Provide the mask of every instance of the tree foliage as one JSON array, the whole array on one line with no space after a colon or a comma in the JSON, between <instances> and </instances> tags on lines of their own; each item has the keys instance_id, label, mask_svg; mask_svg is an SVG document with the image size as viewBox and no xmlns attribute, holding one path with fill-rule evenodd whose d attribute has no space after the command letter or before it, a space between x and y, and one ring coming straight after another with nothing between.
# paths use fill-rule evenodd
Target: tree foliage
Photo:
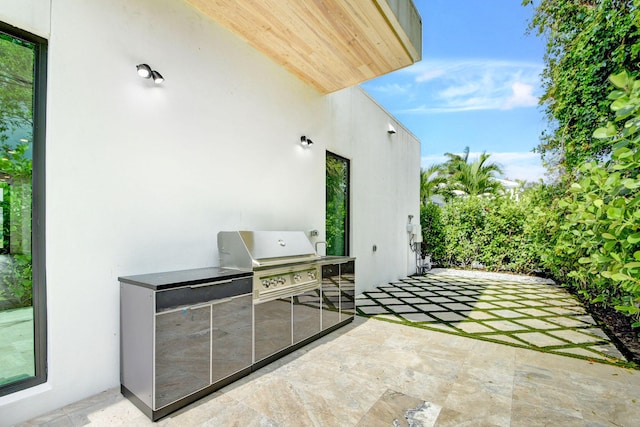
<instances>
[{"instance_id":1,"label":"tree foliage","mask_svg":"<svg viewBox=\"0 0 640 427\"><path fill-rule=\"evenodd\" d=\"M443 256L438 260L446 266L467 268L480 267L490 271L505 271L529 274L542 271L542 262L548 247L545 217L535 207L540 206L540 211L544 212L542 199L536 195L546 193L546 188L542 183L527 190L521 199L517 201L509 197L481 198L474 197L453 199L442 208L441 220L443 229L442 247Z\"/></svg>"},{"instance_id":2,"label":"tree foliage","mask_svg":"<svg viewBox=\"0 0 640 427\"><path fill-rule=\"evenodd\" d=\"M0 191L2 195L0 205L3 216L0 237L0 251L5 254L0 261L0 309L15 307L30 306L32 302L31 214L32 196L31 178L32 174L31 142L33 131L33 111L34 45L0 32Z\"/></svg>"},{"instance_id":3,"label":"tree foliage","mask_svg":"<svg viewBox=\"0 0 640 427\"><path fill-rule=\"evenodd\" d=\"M326 251L327 255L346 255L346 244L345 239L347 223L346 222L347 208L348 164L343 160L333 155L328 154L326 157L326 238L327 246Z\"/></svg>"},{"instance_id":4,"label":"tree foliage","mask_svg":"<svg viewBox=\"0 0 640 427\"><path fill-rule=\"evenodd\" d=\"M33 127L33 92L34 64L33 45L15 38L0 33L0 142L6 141L7 137L6 133L20 128L29 129Z\"/></svg>"},{"instance_id":5,"label":"tree foliage","mask_svg":"<svg viewBox=\"0 0 640 427\"><path fill-rule=\"evenodd\" d=\"M420 216L420 222L422 229L423 236L422 249L422 253L431 255L431 259L433 263L441 264L444 259L444 228L441 216L442 214L442 209L434 203L425 203L421 205Z\"/></svg>"},{"instance_id":6,"label":"tree foliage","mask_svg":"<svg viewBox=\"0 0 640 427\"><path fill-rule=\"evenodd\" d=\"M502 170L500 166L495 163L489 162L490 155L483 151L479 157L471 162L469 162L469 147L466 146L463 155L459 155L450 153L444 153L450 159L442 166L447 175L447 188L450 193L457 191L468 196L479 196L485 194L498 194L502 188L500 183L495 180L495 174L501 174Z\"/></svg>"},{"instance_id":7,"label":"tree foliage","mask_svg":"<svg viewBox=\"0 0 640 427\"><path fill-rule=\"evenodd\" d=\"M549 124L549 130L544 133L537 148L552 169L572 173L582 162L605 157L611 148L606 142L592 137L592 129L612 118L606 97L608 92L608 76L626 69L636 72L638 68L638 53L640 0L523 0L522 4L534 6L534 14L528 29L546 38L545 68L542 75L544 93L541 99Z\"/></svg>"},{"instance_id":8,"label":"tree foliage","mask_svg":"<svg viewBox=\"0 0 640 427\"><path fill-rule=\"evenodd\" d=\"M554 263L565 267L564 272L572 284L592 300L608 305L612 305L636 319L636 326L640 326L640 82L624 72L611 76L610 80L617 88L609 95L616 122L621 125L621 132L613 121L596 130L593 135L612 148L611 159L604 163L593 161L585 163L579 168L580 179L572 184L567 195L558 201L558 205L565 215L565 219L560 224L555 249Z\"/></svg>"},{"instance_id":9,"label":"tree foliage","mask_svg":"<svg viewBox=\"0 0 640 427\"><path fill-rule=\"evenodd\" d=\"M497 164L489 161L490 155L483 151L478 158L470 162L469 157L470 150L467 145L462 154L444 153L448 159L445 163L432 165L421 171L420 190L421 204L429 203L433 195L438 194L443 196L445 200L449 200L457 195L476 196L501 193L502 188L501 184L495 180L495 175L503 173L501 167Z\"/></svg>"},{"instance_id":10,"label":"tree foliage","mask_svg":"<svg viewBox=\"0 0 640 427\"><path fill-rule=\"evenodd\" d=\"M442 171L442 165L438 164L432 164L427 168L421 170L420 179L420 195L421 205L428 204L433 196L437 194L441 194L443 189L443 185L446 184L446 178Z\"/></svg>"}]
</instances>

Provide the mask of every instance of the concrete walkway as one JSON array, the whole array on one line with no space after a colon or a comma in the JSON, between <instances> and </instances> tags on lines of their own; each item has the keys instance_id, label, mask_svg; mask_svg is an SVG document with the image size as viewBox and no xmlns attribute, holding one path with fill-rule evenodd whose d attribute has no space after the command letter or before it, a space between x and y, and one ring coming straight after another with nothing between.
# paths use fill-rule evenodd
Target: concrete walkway
<instances>
[{"instance_id":1,"label":"concrete walkway","mask_svg":"<svg viewBox=\"0 0 640 427\"><path fill-rule=\"evenodd\" d=\"M554 284L551 280L532 277L480 272L448 270L434 270L427 275L408 278L381 286L358 297L357 308L359 314L407 324L413 326L569 356L614 363L627 361L579 302L564 289Z\"/></svg>"},{"instance_id":2,"label":"concrete walkway","mask_svg":"<svg viewBox=\"0 0 640 427\"><path fill-rule=\"evenodd\" d=\"M601 363L536 351L358 316L352 324L340 329L200 401L158 422L159 426L404 426L637 426L640 412L640 372ZM73 426L143 426L153 424L114 389L28 422L22 425Z\"/></svg>"}]
</instances>

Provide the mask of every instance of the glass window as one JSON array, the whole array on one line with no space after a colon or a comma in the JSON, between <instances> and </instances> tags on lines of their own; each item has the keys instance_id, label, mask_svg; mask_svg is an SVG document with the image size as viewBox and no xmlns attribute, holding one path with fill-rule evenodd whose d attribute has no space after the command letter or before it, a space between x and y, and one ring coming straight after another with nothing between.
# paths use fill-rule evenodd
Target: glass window
<instances>
[{"instance_id":1,"label":"glass window","mask_svg":"<svg viewBox=\"0 0 640 427\"><path fill-rule=\"evenodd\" d=\"M44 196L44 126L46 41L5 24L0 23L0 246L0 396L46 381L46 354L44 280L43 208Z\"/></svg>"},{"instance_id":2,"label":"glass window","mask_svg":"<svg viewBox=\"0 0 640 427\"><path fill-rule=\"evenodd\" d=\"M327 247L326 254L333 256L343 256L348 255L349 229L349 160L335 154L327 152L326 157L326 235Z\"/></svg>"}]
</instances>

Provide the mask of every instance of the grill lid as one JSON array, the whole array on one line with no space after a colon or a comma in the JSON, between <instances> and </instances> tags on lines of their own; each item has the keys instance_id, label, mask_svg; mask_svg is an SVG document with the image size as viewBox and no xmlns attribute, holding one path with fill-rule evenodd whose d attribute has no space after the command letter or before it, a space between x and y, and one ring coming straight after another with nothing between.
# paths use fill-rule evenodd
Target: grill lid
<instances>
[{"instance_id":1,"label":"grill lid","mask_svg":"<svg viewBox=\"0 0 640 427\"><path fill-rule=\"evenodd\" d=\"M218 233L217 239L220 258L220 267L248 269L299 262L312 261L320 258L315 251L313 246L303 231L224 231Z\"/></svg>"}]
</instances>

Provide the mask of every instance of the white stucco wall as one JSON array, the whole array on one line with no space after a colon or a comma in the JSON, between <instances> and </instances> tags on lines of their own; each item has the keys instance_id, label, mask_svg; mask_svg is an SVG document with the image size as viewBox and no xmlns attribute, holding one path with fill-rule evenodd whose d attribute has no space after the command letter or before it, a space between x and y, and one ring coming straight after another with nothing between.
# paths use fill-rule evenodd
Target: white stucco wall
<instances>
[{"instance_id":1,"label":"white stucco wall","mask_svg":"<svg viewBox=\"0 0 640 427\"><path fill-rule=\"evenodd\" d=\"M330 107L332 136L327 143L327 150L351 160L351 242L352 254L357 257L357 272L358 292L360 293L405 275L415 273L415 255L410 251L407 229L408 215L413 215L413 224L419 223L419 190L420 146L417 139L360 88L351 88L328 96ZM393 135L387 132L389 123L398 131Z\"/></svg>"},{"instance_id":2,"label":"white stucco wall","mask_svg":"<svg viewBox=\"0 0 640 427\"><path fill-rule=\"evenodd\" d=\"M418 217L419 142L394 120L398 133L390 137L385 129L392 118L357 87L324 97L242 41L179 0L27 0L0 0L0 20L49 38L46 168L48 383L0 398L0 425L9 425L119 385L119 276L217 265L216 235L219 230L252 229L319 230L324 239L325 149L352 160L352 255L357 257L358 293L415 271L405 229L408 213ZM135 64L147 62L167 79L160 87L136 75ZM299 146L300 135L308 135L315 143L310 150Z\"/></svg>"}]
</instances>

